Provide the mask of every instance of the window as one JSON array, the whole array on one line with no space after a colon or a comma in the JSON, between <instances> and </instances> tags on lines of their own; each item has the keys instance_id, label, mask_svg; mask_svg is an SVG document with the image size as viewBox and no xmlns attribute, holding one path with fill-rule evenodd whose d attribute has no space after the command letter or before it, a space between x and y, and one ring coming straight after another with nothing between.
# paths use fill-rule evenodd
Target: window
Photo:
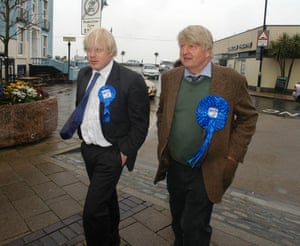
<instances>
[{"instance_id":1,"label":"window","mask_svg":"<svg viewBox=\"0 0 300 246\"><path fill-rule=\"evenodd\" d=\"M246 60L241 60L241 68L240 73L243 75L245 75L246 65Z\"/></svg>"},{"instance_id":2,"label":"window","mask_svg":"<svg viewBox=\"0 0 300 246\"><path fill-rule=\"evenodd\" d=\"M43 27L44 29L48 29L49 28L48 15L48 1L46 0L44 0L43 11Z\"/></svg>"},{"instance_id":3,"label":"window","mask_svg":"<svg viewBox=\"0 0 300 246\"><path fill-rule=\"evenodd\" d=\"M23 28L19 28L19 32L17 38L17 54L20 55L24 55L24 52L25 48L24 50L25 46L24 48L25 42L25 30Z\"/></svg>"},{"instance_id":4,"label":"window","mask_svg":"<svg viewBox=\"0 0 300 246\"><path fill-rule=\"evenodd\" d=\"M48 45L48 38L47 36L43 36L42 43L42 55L43 57L47 57L48 55L48 47L47 49Z\"/></svg>"},{"instance_id":5,"label":"window","mask_svg":"<svg viewBox=\"0 0 300 246\"><path fill-rule=\"evenodd\" d=\"M36 24L38 19L38 5L37 0L33 0L32 3L32 22Z\"/></svg>"},{"instance_id":6,"label":"window","mask_svg":"<svg viewBox=\"0 0 300 246\"><path fill-rule=\"evenodd\" d=\"M0 53L4 53L4 46L3 42L0 42ZM0 76L0 78L1 78L1 77Z\"/></svg>"},{"instance_id":7,"label":"window","mask_svg":"<svg viewBox=\"0 0 300 246\"><path fill-rule=\"evenodd\" d=\"M27 17L26 8L26 3L27 2L23 1L20 0L16 2L16 13L17 21L26 21Z\"/></svg>"}]
</instances>

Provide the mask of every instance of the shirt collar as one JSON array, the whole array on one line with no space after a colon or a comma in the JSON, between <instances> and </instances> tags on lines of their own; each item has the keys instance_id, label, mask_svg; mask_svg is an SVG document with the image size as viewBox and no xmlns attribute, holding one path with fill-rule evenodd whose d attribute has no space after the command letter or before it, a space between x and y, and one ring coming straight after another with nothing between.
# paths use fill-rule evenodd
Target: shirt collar
<instances>
[{"instance_id":1,"label":"shirt collar","mask_svg":"<svg viewBox=\"0 0 300 246\"><path fill-rule=\"evenodd\" d=\"M113 66L113 62L115 61L111 60L106 66L99 71L93 70L93 75L91 76L94 76L94 73L98 72L102 75L100 76L103 76L106 80L111 71Z\"/></svg>"},{"instance_id":2,"label":"shirt collar","mask_svg":"<svg viewBox=\"0 0 300 246\"><path fill-rule=\"evenodd\" d=\"M212 72L212 64L210 61L202 70L200 73L196 74L191 74L185 67L184 73L184 77L187 78L189 76L196 76L196 77L200 75L205 76L211 78Z\"/></svg>"}]
</instances>

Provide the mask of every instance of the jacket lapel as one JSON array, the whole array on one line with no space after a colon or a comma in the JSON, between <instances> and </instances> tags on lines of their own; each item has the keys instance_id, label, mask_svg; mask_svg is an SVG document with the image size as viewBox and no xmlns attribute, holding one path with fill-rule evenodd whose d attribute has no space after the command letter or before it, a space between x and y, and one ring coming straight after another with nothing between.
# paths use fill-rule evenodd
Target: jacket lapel
<instances>
[{"instance_id":1,"label":"jacket lapel","mask_svg":"<svg viewBox=\"0 0 300 246\"><path fill-rule=\"evenodd\" d=\"M184 69L183 67L179 67L181 68L173 72L168 79L166 86L168 87L166 91L167 91L167 95L164 95L164 97L169 97L167 101L169 105L168 108L169 108L167 118L170 122L169 126L171 127L171 122L172 122L175 111L177 98L183 77Z\"/></svg>"},{"instance_id":2,"label":"jacket lapel","mask_svg":"<svg viewBox=\"0 0 300 246\"><path fill-rule=\"evenodd\" d=\"M83 75L79 85L78 86L78 97L79 101L81 100L85 93L87 87L92 75L92 69L89 67L84 73L84 75Z\"/></svg>"},{"instance_id":3,"label":"jacket lapel","mask_svg":"<svg viewBox=\"0 0 300 246\"><path fill-rule=\"evenodd\" d=\"M108 78L107 79L106 84L112 85L112 86L116 87L119 83L119 67L118 65L114 60L113 65L111 71Z\"/></svg>"}]
</instances>

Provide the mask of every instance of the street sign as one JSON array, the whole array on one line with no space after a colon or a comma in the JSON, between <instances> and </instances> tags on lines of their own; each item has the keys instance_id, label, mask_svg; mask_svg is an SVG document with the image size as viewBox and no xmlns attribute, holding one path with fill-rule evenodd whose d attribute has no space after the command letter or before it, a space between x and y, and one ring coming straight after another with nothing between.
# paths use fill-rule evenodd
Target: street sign
<instances>
[{"instance_id":1,"label":"street sign","mask_svg":"<svg viewBox=\"0 0 300 246\"><path fill-rule=\"evenodd\" d=\"M257 46L262 47L264 47L268 45L269 37L269 31L265 30L262 30L258 31L258 33Z\"/></svg>"},{"instance_id":2,"label":"street sign","mask_svg":"<svg viewBox=\"0 0 300 246\"><path fill-rule=\"evenodd\" d=\"M76 37L63 37L63 41L68 42L75 42L76 41Z\"/></svg>"},{"instance_id":3,"label":"street sign","mask_svg":"<svg viewBox=\"0 0 300 246\"><path fill-rule=\"evenodd\" d=\"M84 35L88 32L93 28L96 27L100 27L101 19L101 9L102 0L82 0L81 17L82 15L81 22L81 34Z\"/></svg>"},{"instance_id":4,"label":"street sign","mask_svg":"<svg viewBox=\"0 0 300 246\"><path fill-rule=\"evenodd\" d=\"M81 34L84 35L87 33L95 27L100 27L100 20L94 19L96 20L82 20L81 25Z\"/></svg>"}]
</instances>

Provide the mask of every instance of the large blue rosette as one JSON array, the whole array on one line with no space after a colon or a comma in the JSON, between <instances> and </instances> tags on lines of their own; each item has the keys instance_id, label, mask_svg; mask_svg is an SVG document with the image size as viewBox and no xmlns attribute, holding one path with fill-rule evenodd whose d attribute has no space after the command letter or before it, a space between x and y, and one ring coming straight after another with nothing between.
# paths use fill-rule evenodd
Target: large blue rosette
<instances>
[{"instance_id":1,"label":"large blue rosette","mask_svg":"<svg viewBox=\"0 0 300 246\"><path fill-rule=\"evenodd\" d=\"M110 85L105 85L100 88L98 92L98 96L100 100L104 105L103 116L103 122L107 123L110 122L110 111L109 107L112 101L115 99L116 95L116 91L114 87Z\"/></svg>"},{"instance_id":2,"label":"large blue rosette","mask_svg":"<svg viewBox=\"0 0 300 246\"><path fill-rule=\"evenodd\" d=\"M198 163L204 153L209 146L211 142L214 132L222 129L226 125L229 109L229 105L225 99L219 96L214 95L210 95L203 98L199 103L196 110L196 119L198 123L202 128L206 129L204 140L200 148L192 158L188 160L188 163L194 168Z\"/></svg>"}]
</instances>

